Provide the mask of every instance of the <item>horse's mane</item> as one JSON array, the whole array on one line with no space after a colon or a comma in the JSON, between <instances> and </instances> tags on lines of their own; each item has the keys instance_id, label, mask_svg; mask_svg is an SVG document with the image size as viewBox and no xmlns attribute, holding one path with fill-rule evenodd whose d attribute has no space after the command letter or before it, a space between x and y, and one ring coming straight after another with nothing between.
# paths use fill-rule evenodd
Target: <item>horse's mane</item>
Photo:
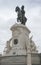
<instances>
[{"instance_id":1,"label":"horse's mane","mask_svg":"<svg viewBox=\"0 0 41 65\"><path fill-rule=\"evenodd\" d=\"M20 9L18 6L17 6L15 10L16 12L21 10Z\"/></svg>"}]
</instances>

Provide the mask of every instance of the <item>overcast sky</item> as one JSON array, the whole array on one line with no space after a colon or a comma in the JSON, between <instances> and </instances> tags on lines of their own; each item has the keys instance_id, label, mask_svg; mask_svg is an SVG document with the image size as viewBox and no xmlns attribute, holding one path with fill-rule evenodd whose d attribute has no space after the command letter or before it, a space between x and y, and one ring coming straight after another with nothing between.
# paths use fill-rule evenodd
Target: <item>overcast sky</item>
<instances>
[{"instance_id":1,"label":"overcast sky","mask_svg":"<svg viewBox=\"0 0 41 65\"><path fill-rule=\"evenodd\" d=\"M17 19L17 13L15 11L16 6L22 7L20 6L24 5L25 7L25 11L26 13L25 14L28 20L27 21L26 26L30 29L31 33L30 35L33 35L33 39L36 45L38 50L39 50L40 53L41 51L41 0L0 0L0 53L2 53L6 44L6 41L9 40L12 36L11 37L12 34L10 30L10 28L13 24L17 22L16 17Z\"/></svg>"}]
</instances>

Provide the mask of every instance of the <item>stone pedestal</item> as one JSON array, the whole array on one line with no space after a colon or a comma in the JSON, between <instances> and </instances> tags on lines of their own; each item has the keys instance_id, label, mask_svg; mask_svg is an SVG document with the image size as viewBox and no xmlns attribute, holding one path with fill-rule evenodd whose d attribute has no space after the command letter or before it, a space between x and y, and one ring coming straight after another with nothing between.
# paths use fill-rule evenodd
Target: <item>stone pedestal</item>
<instances>
[{"instance_id":1,"label":"stone pedestal","mask_svg":"<svg viewBox=\"0 0 41 65\"><path fill-rule=\"evenodd\" d=\"M11 43L8 44L12 44L12 48L10 49L11 48L5 47L8 48L10 51L8 53L5 54L5 56L10 56L10 57L13 56L13 57L16 57L16 59L18 58L19 59L19 61L18 60L16 60L17 63L19 63L19 61L21 61L22 59L19 58L24 56L25 60L23 59L23 61L22 62L20 64L22 64L22 62L23 62L24 64L26 64L26 65L31 65L31 51L30 51L30 39L29 39L30 30L25 25L22 25L22 24L16 24L11 27L11 31L12 31L12 39L11 39ZM10 42L10 41L9 41ZM8 46L8 45L7 45ZM17 57L16 56L17 56ZM18 57L19 56L19 57ZM25 57L26 56L26 57ZM6 59L5 59L6 60ZM15 59L14 59L15 60ZM9 60L10 61L10 60ZM8 61L7 61L8 62ZM17 61L18 61L18 62ZM25 62L26 61L26 62Z\"/></svg>"}]
</instances>

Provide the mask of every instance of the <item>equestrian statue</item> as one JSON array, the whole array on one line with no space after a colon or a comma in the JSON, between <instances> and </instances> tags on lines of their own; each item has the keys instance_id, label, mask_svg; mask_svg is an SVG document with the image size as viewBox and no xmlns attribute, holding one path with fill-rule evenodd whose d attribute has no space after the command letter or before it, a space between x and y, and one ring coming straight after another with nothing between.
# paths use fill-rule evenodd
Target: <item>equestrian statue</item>
<instances>
[{"instance_id":1,"label":"equestrian statue","mask_svg":"<svg viewBox=\"0 0 41 65\"><path fill-rule=\"evenodd\" d=\"M19 22L20 20L21 24L25 25L25 24L27 20L27 18L25 16L24 6L22 4L21 10L18 6L15 8L15 12L16 11L18 15L17 14L18 18L17 16L17 22Z\"/></svg>"}]
</instances>

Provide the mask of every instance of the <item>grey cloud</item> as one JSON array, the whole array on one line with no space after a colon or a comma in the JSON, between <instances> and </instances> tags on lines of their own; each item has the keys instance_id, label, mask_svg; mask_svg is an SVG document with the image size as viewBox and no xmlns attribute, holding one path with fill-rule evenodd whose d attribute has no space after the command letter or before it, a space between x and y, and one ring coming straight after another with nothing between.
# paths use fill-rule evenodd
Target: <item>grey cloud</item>
<instances>
[{"instance_id":1,"label":"grey cloud","mask_svg":"<svg viewBox=\"0 0 41 65\"><path fill-rule=\"evenodd\" d=\"M32 7L37 5L41 5L41 0L0 0L0 7L3 8L1 7L10 8L14 8L18 5L19 6L24 5L28 7Z\"/></svg>"},{"instance_id":2,"label":"grey cloud","mask_svg":"<svg viewBox=\"0 0 41 65\"><path fill-rule=\"evenodd\" d=\"M7 20L0 19L0 30L8 30L11 26L12 25L14 24L16 20L12 18L10 18L10 19L6 21Z\"/></svg>"}]
</instances>

